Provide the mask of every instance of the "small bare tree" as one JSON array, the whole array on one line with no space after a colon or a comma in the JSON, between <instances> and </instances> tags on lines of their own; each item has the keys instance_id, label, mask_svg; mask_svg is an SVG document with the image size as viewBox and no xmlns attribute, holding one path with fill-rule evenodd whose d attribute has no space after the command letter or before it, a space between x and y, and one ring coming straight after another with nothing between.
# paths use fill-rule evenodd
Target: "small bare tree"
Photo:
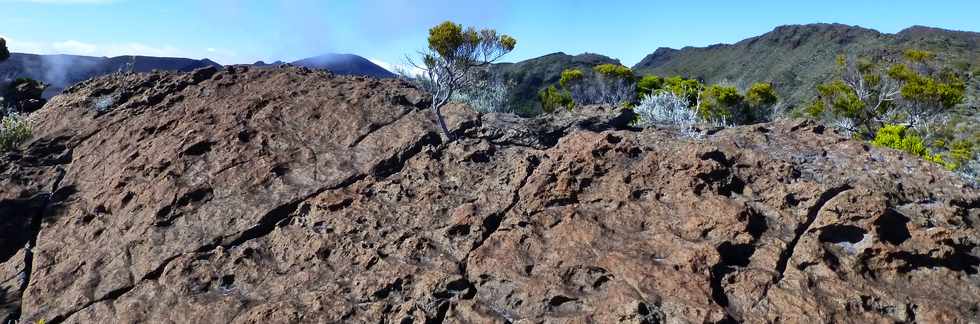
<instances>
[{"instance_id":1,"label":"small bare tree","mask_svg":"<svg viewBox=\"0 0 980 324\"><path fill-rule=\"evenodd\" d=\"M448 128L441 113L441 108L449 102L458 90L472 86L478 80L478 74L474 72L494 62L514 49L517 40L507 35L498 34L494 29L477 30L471 27L465 29L460 25L447 20L429 30L428 49L421 52L422 61L420 65L409 59L409 63L422 70L420 85L432 95L431 109L435 115L438 123L446 137L451 140L453 137Z\"/></svg>"},{"instance_id":2,"label":"small bare tree","mask_svg":"<svg viewBox=\"0 0 980 324\"><path fill-rule=\"evenodd\" d=\"M901 98L900 83L869 61L856 61L848 60L842 55L837 58L838 72L838 79L818 86L819 100L810 108L811 114L820 115L845 131L851 133L859 134L865 137L872 137L875 131L887 122L894 111L897 100ZM840 119L849 119L841 122Z\"/></svg>"}]
</instances>

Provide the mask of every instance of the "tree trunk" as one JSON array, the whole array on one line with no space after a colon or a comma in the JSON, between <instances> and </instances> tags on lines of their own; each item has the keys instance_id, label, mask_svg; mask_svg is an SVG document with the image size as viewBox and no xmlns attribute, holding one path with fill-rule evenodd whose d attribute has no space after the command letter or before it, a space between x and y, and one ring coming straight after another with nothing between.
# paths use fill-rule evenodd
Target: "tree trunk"
<instances>
[{"instance_id":1,"label":"tree trunk","mask_svg":"<svg viewBox=\"0 0 980 324\"><path fill-rule=\"evenodd\" d=\"M438 124L446 137L447 141L450 141L454 139L447 126L441 113L441 108L434 103L432 104L432 110L436 118Z\"/></svg>"}]
</instances>

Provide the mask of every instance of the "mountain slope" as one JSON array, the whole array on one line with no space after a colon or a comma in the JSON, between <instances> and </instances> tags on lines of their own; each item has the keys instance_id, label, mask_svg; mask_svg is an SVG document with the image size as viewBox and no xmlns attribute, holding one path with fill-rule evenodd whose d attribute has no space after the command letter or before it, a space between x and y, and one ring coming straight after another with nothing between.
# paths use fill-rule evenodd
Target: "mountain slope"
<instances>
[{"instance_id":1,"label":"mountain slope","mask_svg":"<svg viewBox=\"0 0 980 324\"><path fill-rule=\"evenodd\" d=\"M679 50L666 48L659 48L632 68L639 74L678 75L702 79L710 83L728 82L743 87L753 82L773 82L779 92L788 104L797 105L810 100L815 94L815 86L832 78L835 67L835 58L839 54L878 58L894 62L901 59L901 52L909 48L925 49L935 52L942 63L957 66L967 73L980 67L980 34L916 26L894 34L886 34L870 29L839 24L783 25L768 33L732 44L720 44L702 48L688 47ZM978 81L974 80L970 85L971 89L967 106L977 106Z\"/></svg>"},{"instance_id":2,"label":"mountain slope","mask_svg":"<svg viewBox=\"0 0 980 324\"><path fill-rule=\"evenodd\" d=\"M559 52L515 63L501 63L492 65L489 70L492 76L509 83L513 86L510 93L510 103L516 111L526 114L540 113L537 101L537 94L541 89L553 85L557 85L562 71L571 68L576 68L588 70L597 65L604 64L620 64L618 60L601 55L588 53L576 55L570 55Z\"/></svg>"},{"instance_id":3,"label":"mountain slope","mask_svg":"<svg viewBox=\"0 0 980 324\"><path fill-rule=\"evenodd\" d=\"M328 70L334 73L345 75L361 75L382 78L389 78L397 76L389 71L360 56L349 54L326 54L291 62L295 65L311 68Z\"/></svg>"},{"instance_id":4,"label":"mountain slope","mask_svg":"<svg viewBox=\"0 0 980 324\"><path fill-rule=\"evenodd\" d=\"M155 70L178 71L185 72L208 66L220 66L219 64L207 59L198 60L182 58L137 56L97 57L70 55L42 55L18 53L12 53L10 59L0 63L0 84L4 84L16 78L25 77L41 81L51 86L45 91L45 97L49 98L74 83L94 77L121 71L148 72Z\"/></svg>"},{"instance_id":5,"label":"mountain slope","mask_svg":"<svg viewBox=\"0 0 980 324\"><path fill-rule=\"evenodd\" d=\"M12 53L10 59L0 63L0 87L16 78L25 77L42 81L50 85L44 94L44 98L50 98L75 83L95 77L117 72L131 71L136 72L149 72L155 70L185 72L204 67L213 66L221 67L221 65L208 59L199 60L183 58L138 56L96 57L69 55L44 55L17 53ZM325 69L337 74L350 75L361 75L385 78L394 77L394 74L359 56L348 54L329 54L292 62L296 65L319 69ZM262 62L256 62L255 67L269 66ZM278 61L270 65L277 65Z\"/></svg>"}]
</instances>

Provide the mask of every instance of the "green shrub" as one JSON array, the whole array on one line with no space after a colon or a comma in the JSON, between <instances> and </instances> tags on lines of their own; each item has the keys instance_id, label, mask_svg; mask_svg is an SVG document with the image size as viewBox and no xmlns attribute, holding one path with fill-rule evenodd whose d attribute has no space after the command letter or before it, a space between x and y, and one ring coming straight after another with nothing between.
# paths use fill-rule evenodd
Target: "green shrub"
<instances>
[{"instance_id":1,"label":"green shrub","mask_svg":"<svg viewBox=\"0 0 980 324\"><path fill-rule=\"evenodd\" d=\"M774 87L769 83L754 83L746 93L745 98L747 103L754 107L769 106L775 104L778 100Z\"/></svg>"},{"instance_id":2,"label":"green shrub","mask_svg":"<svg viewBox=\"0 0 980 324\"><path fill-rule=\"evenodd\" d=\"M915 49L906 49L903 54L904 54L905 58L911 61L916 62L925 62L934 59L936 55L933 53L928 51Z\"/></svg>"},{"instance_id":3,"label":"green shrub","mask_svg":"<svg viewBox=\"0 0 980 324\"><path fill-rule=\"evenodd\" d=\"M775 89L771 83L753 83L745 94L745 106L741 114L742 123L764 122L772 119L775 112L775 106L779 100Z\"/></svg>"},{"instance_id":4,"label":"green shrub","mask_svg":"<svg viewBox=\"0 0 980 324\"><path fill-rule=\"evenodd\" d=\"M574 107L574 101L568 91L559 90L554 86L550 86L538 92L538 98L544 112L551 113L563 108L571 111Z\"/></svg>"},{"instance_id":5,"label":"green shrub","mask_svg":"<svg viewBox=\"0 0 980 324\"><path fill-rule=\"evenodd\" d=\"M701 118L707 121L719 121L725 123L732 122L736 115L736 110L742 102L744 98L735 87L729 87L717 85L712 85L704 89L701 95L701 99L698 113Z\"/></svg>"},{"instance_id":6,"label":"green shrub","mask_svg":"<svg viewBox=\"0 0 980 324\"><path fill-rule=\"evenodd\" d=\"M887 124L879 129L871 144L881 147L886 147L902 151L942 165L950 169L956 169L955 163L946 163L939 154L931 154L926 147L922 138L914 133L906 126L902 125Z\"/></svg>"},{"instance_id":7,"label":"green shrub","mask_svg":"<svg viewBox=\"0 0 980 324\"><path fill-rule=\"evenodd\" d=\"M568 69L563 71L559 80L562 90L567 91L576 104L585 105L596 104L619 105L628 106L636 99L635 82L632 71L627 67L616 64L602 64L594 67L592 71L584 71L577 69Z\"/></svg>"},{"instance_id":8,"label":"green shrub","mask_svg":"<svg viewBox=\"0 0 980 324\"><path fill-rule=\"evenodd\" d=\"M951 169L958 169L973 160L975 154L973 142L965 140L957 140L952 143L948 154L949 160L947 167Z\"/></svg>"},{"instance_id":9,"label":"green shrub","mask_svg":"<svg viewBox=\"0 0 980 324\"><path fill-rule=\"evenodd\" d=\"M615 64L601 64L593 68L594 71L599 74L606 77L626 79L629 80L634 78L633 72L627 67L621 65Z\"/></svg>"},{"instance_id":10,"label":"green shrub","mask_svg":"<svg viewBox=\"0 0 980 324\"><path fill-rule=\"evenodd\" d=\"M697 102L699 93L704 89L704 85L700 81L692 79L688 79L678 76L674 76L664 79L664 85L663 89L685 99L693 105Z\"/></svg>"},{"instance_id":11,"label":"green shrub","mask_svg":"<svg viewBox=\"0 0 980 324\"><path fill-rule=\"evenodd\" d=\"M23 142L30 138L31 134L31 130L27 120L18 114L14 113L0 119L0 152L8 151L16 147Z\"/></svg>"},{"instance_id":12,"label":"green shrub","mask_svg":"<svg viewBox=\"0 0 980 324\"><path fill-rule=\"evenodd\" d=\"M577 69L566 69L561 73L560 82L561 87L566 88L570 87L572 83L573 83L584 78L584 74L581 70Z\"/></svg>"},{"instance_id":13,"label":"green shrub","mask_svg":"<svg viewBox=\"0 0 980 324\"><path fill-rule=\"evenodd\" d=\"M646 75L640 79L637 83L637 97L641 99L654 93L654 91L661 90L664 86L664 79L658 76L654 75Z\"/></svg>"}]
</instances>

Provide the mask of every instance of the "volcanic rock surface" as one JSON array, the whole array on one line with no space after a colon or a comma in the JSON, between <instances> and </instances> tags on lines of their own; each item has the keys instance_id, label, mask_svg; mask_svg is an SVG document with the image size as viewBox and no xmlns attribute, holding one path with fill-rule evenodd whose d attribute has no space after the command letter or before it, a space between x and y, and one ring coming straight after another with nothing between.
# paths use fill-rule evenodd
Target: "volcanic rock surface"
<instances>
[{"instance_id":1,"label":"volcanic rock surface","mask_svg":"<svg viewBox=\"0 0 980 324\"><path fill-rule=\"evenodd\" d=\"M457 141L443 141L426 108L429 98L403 81L341 76L299 68L253 69L201 69L192 73L116 74L75 85L34 114L35 139L0 159L0 320L56 323L539 323L874 322L967 323L980 321L980 194L941 168L910 156L847 139L816 123L798 120L715 131L702 140L685 139L670 129L631 129L629 113L595 106L535 119L476 113L460 105L444 108Z\"/></svg>"}]
</instances>

